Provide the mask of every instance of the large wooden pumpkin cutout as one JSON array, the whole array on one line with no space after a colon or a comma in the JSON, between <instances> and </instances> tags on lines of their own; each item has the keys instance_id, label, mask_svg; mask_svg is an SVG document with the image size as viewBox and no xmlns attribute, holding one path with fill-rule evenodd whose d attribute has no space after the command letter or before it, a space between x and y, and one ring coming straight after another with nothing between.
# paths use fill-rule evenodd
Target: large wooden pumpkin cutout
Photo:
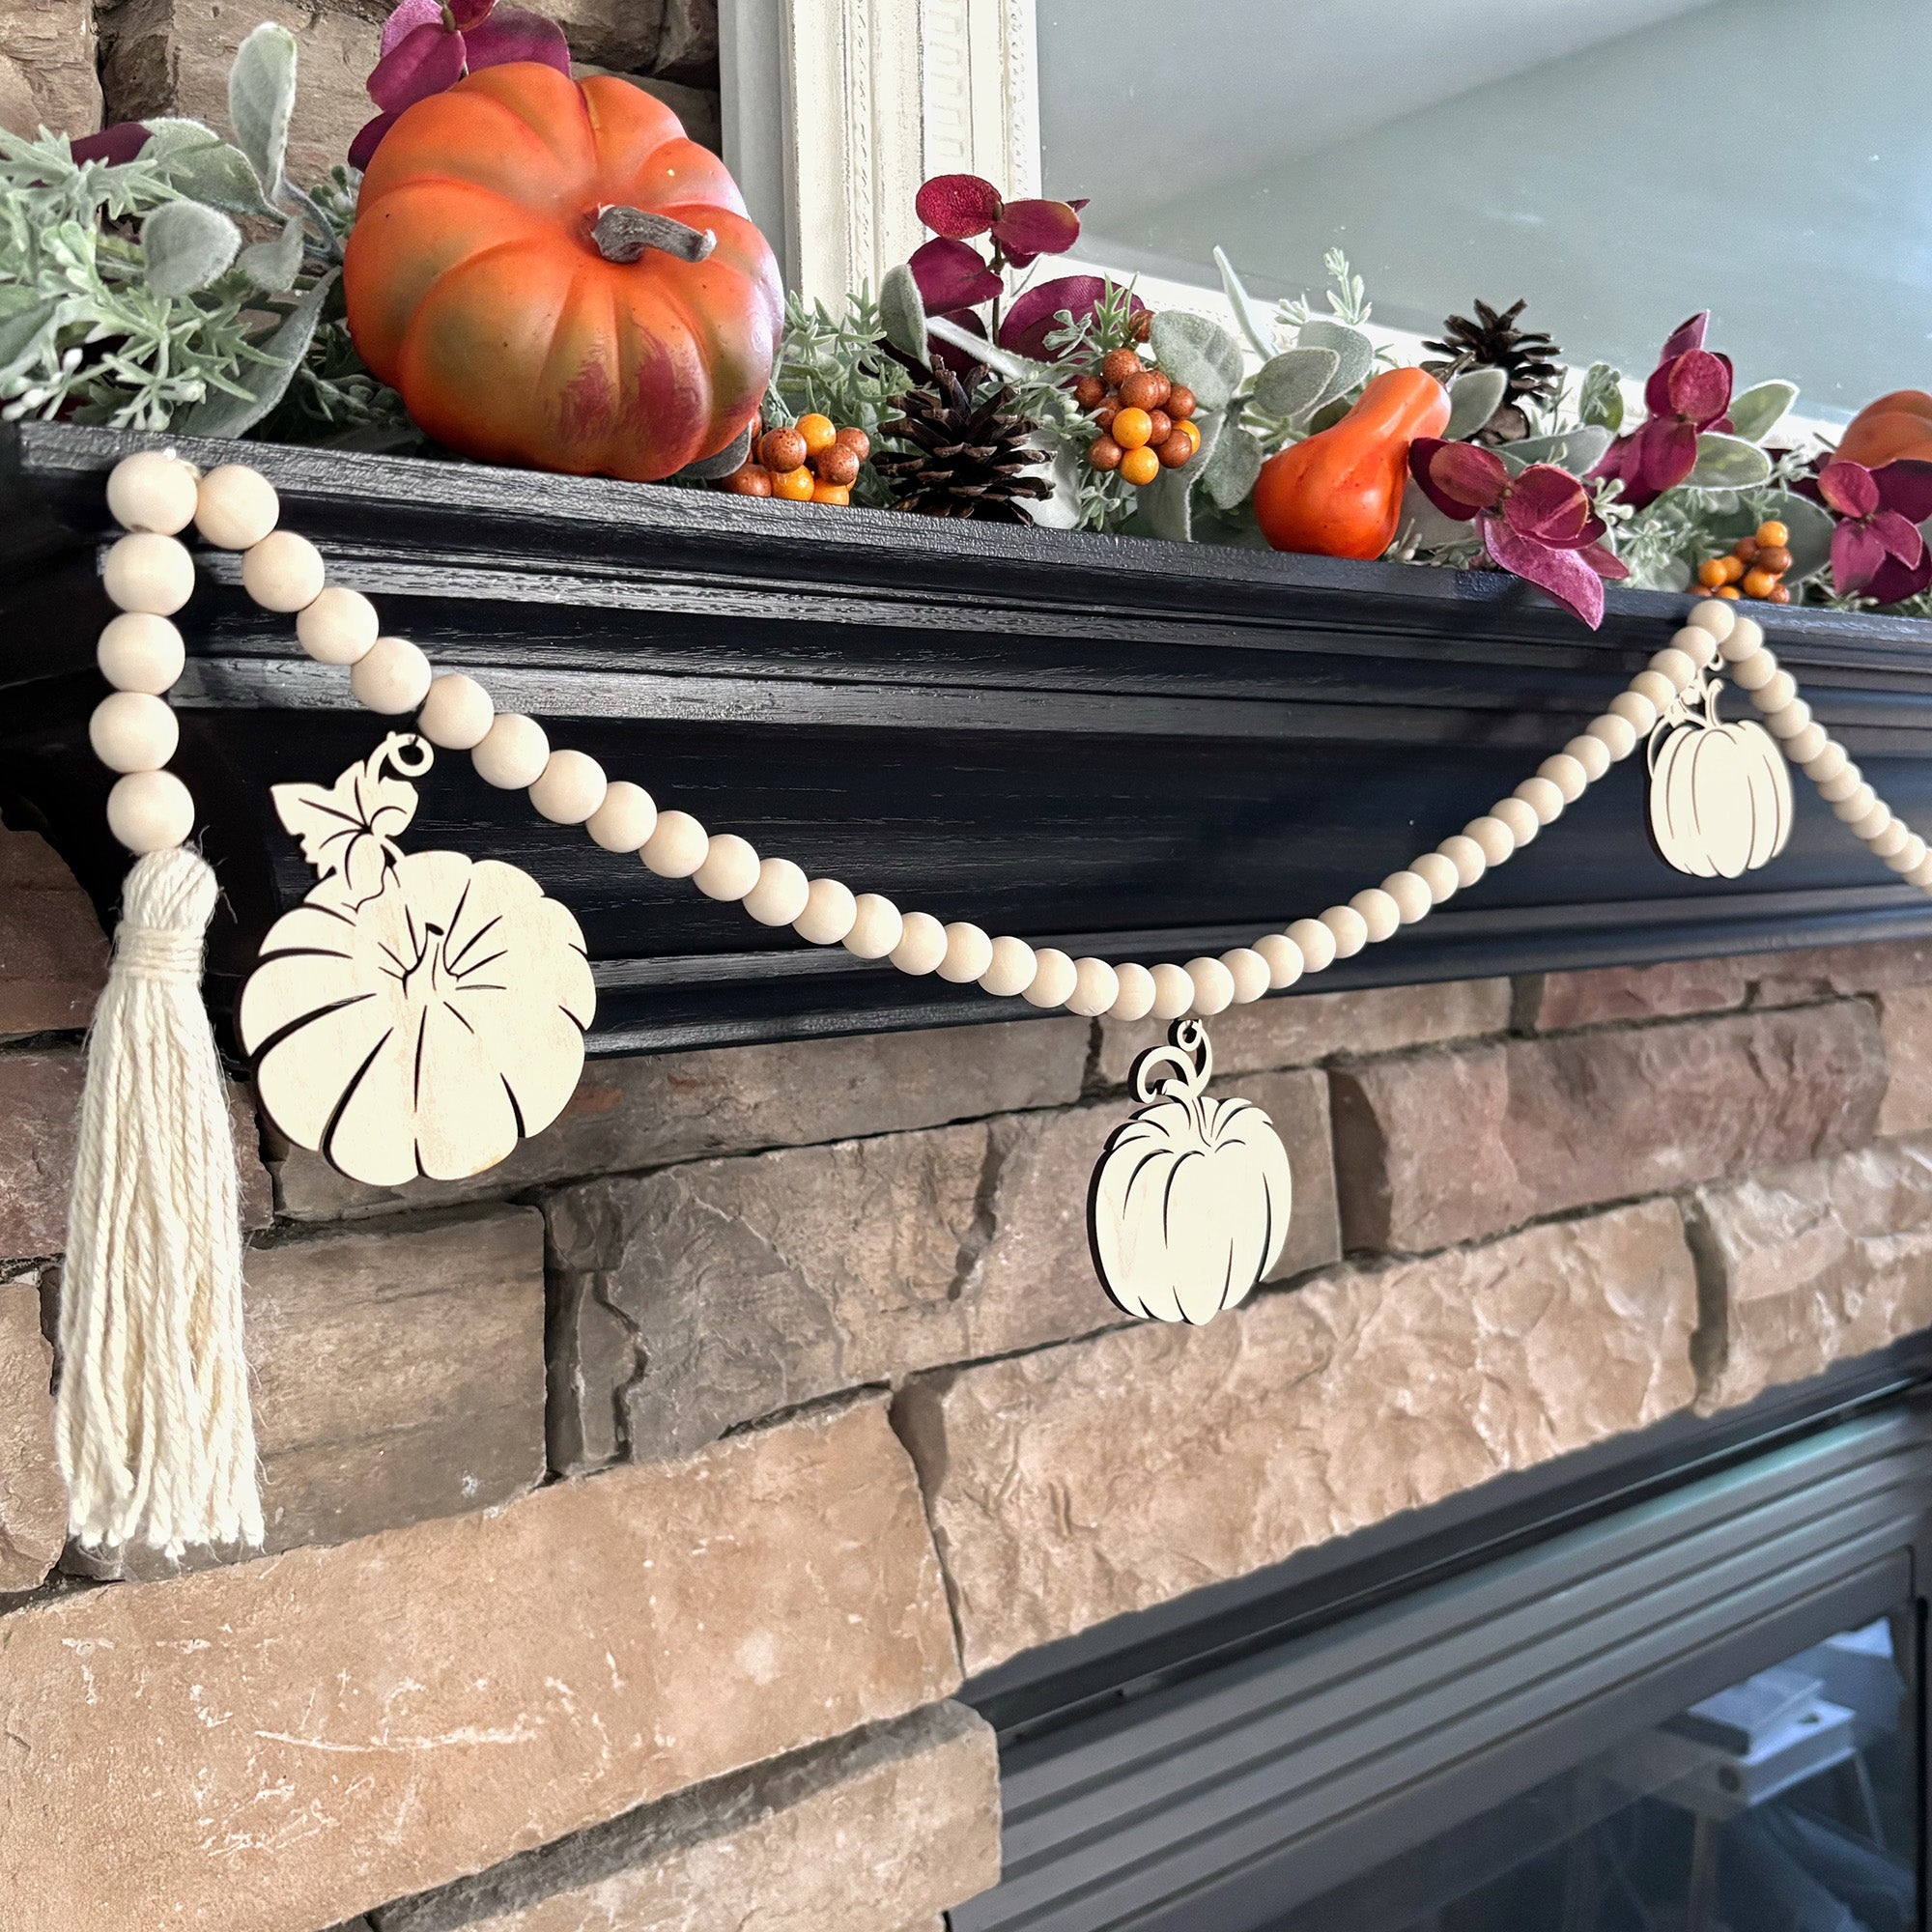
<instances>
[{"instance_id":1,"label":"large wooden pumpkin cutout","mask_svg":"<svg viewBox=\"0 0 1932 1932\"><path fill-rule=\"evenodd\" d=\"M1279 1259L1289 1229L1293 1182L1287 1154L1267 1114L1245 1099L1208 1097L1212 1049L1198 1018L1176 1022L1167 1044L1145 1052L1134 1065L1131 1083L1142 1108L1110 1136L1089 1191L1090 1240L1097 1274L1109 1297L1129 1316L1200 1324L1242 1300Z\"/></svg>"},{"instance_id":2,"label":"large wooden pumpkin cutout","mask_svg":"<svg viewBox=\"0 0 1932 1932\"><path fill-rule=\"evenodd\" d=\"M1783 851L1793 828L1794 803L1788 767L1776 740L1755 721L1722 724L1717 710L1722 680L1703 676L1690 684L1660 720L1649 740L1649 823L1655 848L1667 864L1690 876L1734 878L1764 866Z\"/></svg>"},{"instance_id":3,"label":"large wooden pumpkin cutout","mask_svg":"<svg viewBox=\"0 0 1932 1932\"><path fill-rule=\"evenodd\" d=\"M574 1092L582 1068L584 1033L594 1013L594 989L578 923L527 874L505 863L446 851L405 853L396 842L417 810L414 785L434 756L422 739L397 732L329 787L296 783L271 788L277 813L322 876L303 903L271 926L241 1000L238 1028L267 1112L281 1133L362 1182L392 1187L419 1177L457 1180L486 1170L554 1120Z\"/></svg>"}]
</instances>

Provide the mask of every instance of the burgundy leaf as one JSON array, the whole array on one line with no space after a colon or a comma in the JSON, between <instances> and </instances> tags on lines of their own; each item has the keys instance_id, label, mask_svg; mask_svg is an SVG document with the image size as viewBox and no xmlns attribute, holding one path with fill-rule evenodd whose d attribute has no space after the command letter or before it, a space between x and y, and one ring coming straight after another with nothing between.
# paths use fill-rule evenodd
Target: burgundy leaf
<instances>
[{"instance_id":1,"label":"burgundy leaf","mask_svg":"<svg viewBox=\"0 0 1932 1932\"><path fill-rule=\"evenodd\" d=\"M1918 527L1896 511L1881 508L1869 520L1869 526L1889 555L1910 568L1917 565L1924 550L1924 542Z\"/></svg>"},{"instance_id":2,"label":"burgundy leaf","mask_svg":"<svg viewBox=\"0 0 1932 1932\"><path fill-rule=\"evenodd\" d=\"M122 165L136 158L150 137L150 129L137 120L113 124L96 133L71 141L71 154L74 162L99 161L111 165Z\"/></svg>"},{"instance_id":3,"label":"burgundy leaf","mask_svg":"<svg viewBox=\"0 0 1932 1932\"><path fill-rule=\"evenodd\" d=\"M1601 624L1604 606L1603 579L1575 551L1553 548L1537 542L1513 530L1505 518L1487 512L1480 522L1487 548L1493 561L1548 593L1594 630Z\"/></svg>"},{"instance_id":4,"label":"burgundy leaf","mask_svg":"<svg viewBox=\"0 0 1932 1932\"><path fill-rule=\"evenodd\" d=\"M1876 533L1862 520L1848 520L1839 523L1833 532L1832 543L1832 558L1834 587L1841 596L1865 588L1886 559L1885 547Z\"/></svg>"},{"instance_id":5,"label":"burgundy leaf","mask_svg":"<svg viewBox=\"0 0 1932 1932\"><path fill-rule=\"evenodd\" d=\"M987 181L968 173L931 177L918 190L915 206L918 218L943 238L960 242L988 231L1001 216L1004 205L998 190Z\"/></svg>"},{"instance_id":6,"label":"burgundy leaf","mask_svg":"<svg viewBox=\"0 0 1932 1932\"><path fill-rule=\"evenodd\" d=\"M1892 605L1917 594L1932 582L1932 546L1928 546L1916 565L1908 566L1889 556L1866 586L1866 593L1882 606Z\"/></svg>"},{"instance_id":7,"label":"burgundy leaf","mask_svg":"<svg viewBox=\"0 0 1932 1932\"><path fill-rule=\"evenodd\" d=\"M1008 203L990 232L1015 265L1024 266L1039 255L1065 252L1078 242L1081 227L1079 213L1066 202L1039 199L1030 199Z\"/></svg>"},{"instance_id":8,"label":"burgundy leaf","mask_svg":"<svg viewBox=\"0 0 1932 1932\"><path fill-rule=\"evenodd\" d=\"M1002 347L1044 361L1052 358L1045 339L1061 327L1057 320L1060 310L1069 311L1076 325L1087 319L1106 295L1110 283L1096 275L1076 275L1056 278L1033 285L1016 298L1003 319L998 338ZM1146 304L1136 296L1129 296L1131 312L1145 312Z\"/></svg>"},{"instance_id":9,"label":"burgundy leaf","mask_svg":"<svg viewBox=\"0 0 1932 1932\"><path fill-rule=\"evenodd\" d=\"M1001 277L991 270L982 257L962 241L941 238L925 243L912 254L908 264L928 314L976 305L999 296L1005 287Z\"/></svg>"},{"instance_id":10,"label":"burgundy leaf","mask_svg":"<svg viewBox=\"0 0 1932 1932\"><path fill-rule=\"evenodd\" d=\"M367 91L378 106L388 113L398 113L416 101L448 90L464 73L466 45L463 37L444 31L441 26L424 25L408 33L390 53L384 55L367 80Z\"/></svg>"},{"instance_id":11,"label":"burgundy leaf","mask_svg":"<svg viewBox=\"0 0 1932 1932\"><path fill-rule=\"evenodd\" d=\"M1600 543L1590 542L1574 553L1602 579L1616 581L1627 579L1630 574L1628 566L1613 553Z\"/></svg>"},{"instance_id":12,"label":"burgundy leaf","mask_svg":"<svg viewBox=\"0 0 1932 1932\"><path fill-rule=\"evenodd\" d=\"M1695 466L1697 432L1693 424L1662 415L1647 422L1638 434L1636 481L1641 487L1643 503L1682 482ZM1627 487L1625 500L1642 506ZM1626 478L1631 480L1631 470L1626 467Z\"/></svg>"},{"instance_id":13,"label":"burgundy leaf","mask_svg":"<svg viewBox=\"0 0 1932 1932\"><path fill-rule=\"evenodd\" d=\"M1426 493L1445 513L1465 520L1477 511L1493 508L1502 502L1511 483L1507 466L1491 450L1470 443L1420 438L1410 445L1411 472Z\"/></svg>"},{"instance_id":14,"label":"burgundy leaf","mask_svg":"<svg viewBox=\"0 0 1932 1932\"><path fill-rule=\"evenodd\" d=\"M492 13L496 0L447 0L448 15L458 32L468 34L483 24Z\"/></svg>"},{"instance_id":15,"label":"burgundy leaf","mask_svg":"<svg viewBox=\"0 0 1932 1932\"><path fill-rule=\"evenodd\" d=\"M1700 348L1684 353L1671 366L1666 384L1669 406L1675 414L1701 427L1722 415L1730 401L1731 374L1728 364L1720 357Z\"/></svg>"},{"instance_id":16,"label":"burgundy leaf","mask_svg":"<svg viewBox=\"0 0 1932 1932\"><path fill-rule=\"evenodd\" d=\"M1644 393L1647 410L1652 417L1672 413L1668 388L1670 375L1674 365L1674 359L1660 363L1647 380Z\"/></svg>"},{"instance_id":17,"label":"burgundy leaf","mask_svg":"<svg viewBox=\"0 0 1932 1932\"><path fill-rule=\"evenodd\" d=\"M1606 526L1603 518L1593 514L1587 519L1577 543L1571 547L1581 550L1595 546L1605 533Z\"/></svg>"},{"instance_id":18,"label":"burgundy leaf","mask_svg":"<svg viewBox=\"0 0 1932 1932\"><path fill-rule=\"evenodd\" d=\"M1560 548L1576 549L1588 540L1585 533L1591 519L1590 497L1579 480L1555 465L1536 464L1526 468L1512 481L1503 513L1514 531L1539 542Z\"/></svg>"},{"instance_id":19,"label":"burgundy leaf","mask_svg":"<svg viewBox=\"0 0 1932 1932\"><path fill-rule=\"evenodd\" d=\"M1881 503L1888 509L1895 511L1914 524L1923 524L1932 514L1932 463L1915 460L1899 459L1871 471Z\"/></svg>"},{"instance_id":20,"label":"burgundy leaf","mask_svg":"<svg viewBox=\"0 0 1932 1932\"><path fill-rule=\"evenodd\" d=\"M1684 354L1702 348L1709 320L1710 311L1701 311L1687 320L1667 338L1660 352L1660 365L1670 363Z\"/></svg>"},{"instance_id":21,"label":"burgundy leaf","mask_svg":"<svg viewBox=\"0 0 1932 1932\"><path fill-rule=\"evenodd\" d=\"M355 168L365 170L381 142L399 118L396 113L385 113L371 120L359 129L352 142L348 155L349 165Z\"/></svg>"},{"instance_id":22,"label":"burgundy leaf","mask_svg":"<svg viewBox=\"0 0 1932 1932\"><path fill-rule=\"evenodd\" d=\"M927 339L928 360L948 367L963 377L970 378L982 366L978 357L963 348L929 335ZM943 313L943 318L968 333L984 339L988 335L985 323L977 311L971 308L960 308Z\"/></svg>"},{"instance_id":23,"label":"burgundy leaf","mask_svg":"<svg viewBox=\"0 0 1932 1932\"><path fill-rule=\"evenodd\" d=\"M1819 492L1827 506L1843 517L1860 518L1867 516L1880 505L1880 493L1871 471L1863 466L1844 459L1838 459L1827 464L1818 476Z\"/></svg>"},{"instance_id":24,"label":"burgundy leaf","mask_svg":"<svg viewBox=\"0 0 1932 1932\"><path fill-rule=\"evenodd\" d=\"M402 0L384 22L379 44L379 56L386 56L412 32L424 25L444 26L441 0Z\"/></svg>"},{"instance_id":25,"label":"burgundy leaf","mask_svg":"<svg viewBox=\"0 0 1932 1932\"><path fill-rule=\"evenodd\" d=\"M570 49L562 29L554 21L522 10L502 8L473 30L463 34L468 65L470 70L520 62L542 62L568 75L571 68Z\"/></svg>"}]
</instances>

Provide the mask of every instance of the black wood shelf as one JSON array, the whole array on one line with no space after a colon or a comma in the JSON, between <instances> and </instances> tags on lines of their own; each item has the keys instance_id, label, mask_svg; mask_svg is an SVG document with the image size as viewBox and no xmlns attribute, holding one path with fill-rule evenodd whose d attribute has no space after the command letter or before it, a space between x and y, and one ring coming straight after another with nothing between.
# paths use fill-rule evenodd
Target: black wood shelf
<instances>
[{"instance_id":1,"label":"black wood shelf","mask_svg":"<svg viewBox=\"0 0 1932 1932\"><path fill-rule=\"evenodd\" d=\"M1667 638L1690 599L1616 589L1596 635L1509 578L1037 530L304 448L181 442L194 462L250 461L277 485L288 524L322 546L334 580L367 591L398 631L660 801L900 904L1101 956L1178 959L1241 943L1372 884L1485 809L1584 724ZM1626 762L1525 852L1426 922L1309 982L1316 990L1932 933L1932 904L1865 853L1801 781L1794 838L1773 866L1732 884L1688 880L1655 858L1644 826L1641 758ZM461 755L439 758L408 844L496 854L526 867L581 920L600 986L592 1051L630 1051L1029 1015L1033 1010L769 932L481 783ZM0 799L10 822L43 827L105 911L127 863L104 832L105 777L87 751L86 719L101 693L92 646L110 612L97 577L110 530L101 483L120 455L164 440L62 425L19 425L0 436ZM391 727L355 704L345 674L303 658L289 621L249 604L234 557L203 552L201 586L179 620L188 643L178 769L195 794L228 903L211 942L211 1000L226 1004L267 925L314 881L270 809L270 783L330 781ZM1932 628L1911 620L1769 608L1757 613L1813 706L1903 815L1932 824Z\"/></svg>"}]
</instances>

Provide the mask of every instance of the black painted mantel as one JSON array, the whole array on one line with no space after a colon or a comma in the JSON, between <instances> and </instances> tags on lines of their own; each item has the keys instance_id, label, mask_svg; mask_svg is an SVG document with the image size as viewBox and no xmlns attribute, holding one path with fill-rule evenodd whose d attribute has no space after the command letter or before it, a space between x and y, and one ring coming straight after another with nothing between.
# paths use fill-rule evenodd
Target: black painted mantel
<instances>
[{"instance_id":1,"label":"black painted mantel","mask_svg":"<svg viewBox=\"0 0 1932 1932\"><path fill-rule=\"evenodd\" d=\"M322 546L334 580L368 591L395 630L668 805L896 902L1082 952L1152 961L1227 949L1371 885L1486 808L1577 732L1667 638L1688 599L1614 589L1597 635L1505 577L1097 537L301 448L185 442L192 461L249 460L277 485L287 524ZM1791 846L1767 869L1732 884L1693 882L1663 866L1647 841L1640 757L1629 760L1512 864L1415 927L1310 981L1313 990L1932 933L1932 903L1870 858L1802 781ZM528 868L580 918L600 986L593 1050L621 1051L1026 1015L1034 1009L805 945L551 824L443 753L407 843L497 854ZM0 441L1 804L9 823L43 827L105 911L127 863L104 831L105 778L87 750L95 637L111 613L97 578L110 531L101 483L121 454L161 440L69 426L19 425ZM331 780L389 729L242 593L235 558L204 553L202 585L179 620L189 643L177 767L194 792L228 900L211 946L211 1001L225 1007L265 927L314 881L269 805L271 782ZM1932 827L1932 626L1802 609L1758 612L1815 709L1903 815Z\"/></svg>"}]
</instances>

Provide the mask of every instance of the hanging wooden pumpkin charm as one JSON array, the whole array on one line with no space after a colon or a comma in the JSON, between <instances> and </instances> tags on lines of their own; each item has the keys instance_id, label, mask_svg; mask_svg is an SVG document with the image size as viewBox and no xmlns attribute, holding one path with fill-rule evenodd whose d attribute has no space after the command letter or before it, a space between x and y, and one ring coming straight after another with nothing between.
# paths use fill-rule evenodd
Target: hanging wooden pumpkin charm
<instances>
[{"instance_id":1,"label":"hanging wooden pumpkin charm","mask_svg":"<svg viewBox=\"0 0 1932 1932\"><path fill-rule=\"evenodd\" d=\"M1199 1324L1241 1301L1280 1257L1289 1228L1293 1181L1286 1152L1267 1114L1245 1099L1208 1097L1212 1051L1200 1019L1177 1021L1165 1046L1150 1049L1135 1062L1131 1084L1143 1107L1112 1134L1092 1180L1089 1203L1090 1239L1096 1271L1108 1295L1130 1316Z\"/></svg>"},{"instance_id":2,"label":"hanging wooden pumpkin charm","mask_svg":"<svg viewBox=\"0 0 1932 1932\"><path fill-rule=\"evenodd\" d=\"M413 779L429 769L434 753L413 734L396 733L329 787L295 783L271 788L277 813L322 877L303 903L272 925L240 1002L239 1029L267 1114L294 1144L322 1153L344 1174L372 1185L396 1186L417 1177L456 1180L486 1170L554 1120L578 1086L595 994L577 921L520 868L449 851L404 853L395 842L417 810Z\"/></svg>"},{"instance_id":3,"label":"hanging wooden pumpkin charm","mask_svg":"<svg viewBox=\"0 0 1932 1932\"><path fill-rule=\"evenodd\" d=\"M1653 731L1648 746L1650 832L1659 856L1675 868L1691 876L1734 878L1764 866L1783 851L1792 831L1794 805L1788 767L1776 740L1756 722L1721 723L1716 710L1722 680L1700 675L1672 701Z\"/></svg>"}]
</instances>

